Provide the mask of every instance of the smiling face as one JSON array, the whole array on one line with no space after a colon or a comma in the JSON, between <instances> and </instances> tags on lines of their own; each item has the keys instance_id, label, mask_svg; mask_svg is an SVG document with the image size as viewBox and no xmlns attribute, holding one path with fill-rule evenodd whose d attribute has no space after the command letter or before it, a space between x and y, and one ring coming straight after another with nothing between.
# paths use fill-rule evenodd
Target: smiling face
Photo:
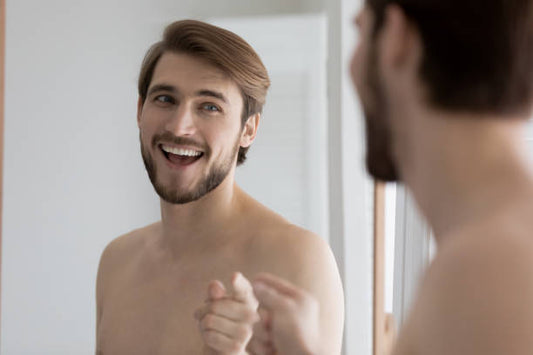
<instances>
[{"instance_id":1,"label":"smiling face","mask_svg":"<svg viewBox=\"0 0 533 355\"><path fill-rule=\"evenodd\" d=\"M378 58L377 37L373 33L374 20L372 11L367 5L358 15L355 20L355 24L359 31L359 43L352 57L351 68L352 80L358 92L364 113L366 133L366 163L368 172L376 179L384 181L398 181L398 173L392 155L391 132L388 102L385 94L381 74L379 70Z\"/></svg>"},{"instance_id":2,"label":"smiling face","mask_svg":"<svg viewBox=\"0 0 533 355\"><path fill-rule=\"evenodd\" d=\"M168 52L163 54L156 66L145 101L139 102L138 115L142 156L151 181L160 197L170 203L181 204L197 200L220 185L235 167L237 154L239 147L249 145L253 139L247 129L243 131L241 117L243 102L238 86L220 70L204 61L189 55Z\"/></svg>"}]
</instances>

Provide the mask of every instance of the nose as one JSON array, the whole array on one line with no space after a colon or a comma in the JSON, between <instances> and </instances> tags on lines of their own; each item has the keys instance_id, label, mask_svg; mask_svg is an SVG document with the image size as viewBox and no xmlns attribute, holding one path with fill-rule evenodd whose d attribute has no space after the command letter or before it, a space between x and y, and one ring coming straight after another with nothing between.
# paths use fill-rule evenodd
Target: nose
<instances>
[{"instance_id":1,"label":"nose","mask_svg":"<svg viewBox=\"0 0 533 355\"><path fill-rule=\"evenodd\" d=\"M169 119L166 125L166 130L172 132L176 136L190 136L194 134L196 130L192 109L188 104L179 105Z\"/></svg>"}]
</instances>

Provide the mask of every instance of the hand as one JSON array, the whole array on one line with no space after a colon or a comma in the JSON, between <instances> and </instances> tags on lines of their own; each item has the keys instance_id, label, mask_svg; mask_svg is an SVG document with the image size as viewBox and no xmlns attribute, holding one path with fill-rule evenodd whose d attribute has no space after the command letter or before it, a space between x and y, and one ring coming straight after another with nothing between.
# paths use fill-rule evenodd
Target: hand
<instances>
[{"instance_id":1,"label":"hand","mask_svg":"<svg viewBox=\"0 0 533 355\"><path fill-rule=\"evenodd\" d=\"M276 350L273 343L271 331L271 317L269 312L263 308L260 307L258 310L260 320L254 324L253 335L249 343L247 348L250 354L255 355L276 355Z\"/></svg>"},{"instance_id":2,"label":"hand","mask_svg":"<svg viewBox=\"0 0 533 355\"><path fill-rule=\"evenodd\" d=\"M293 285L287 281L270 274L260 274L254 281L254 291L261 307L267 311L268 316L261 315L261 323L268 336L261 336L262 343L253 350L258 355L268 354L293 355L315 355L320 354L319 307L318 301L307 292ZM269 352L269 346L274 348L275 352ZM257 346L255 340L252 345ZM264 346L263 350L260 345Z\"/></svg>"},{"instance_id":3,"label":"hand","mask_svg":"<svg viewBox=\"0 0 533 355\"><path fill-rule=\"evenodd\" d=\"M223 285L219 280L211 281L208 287L208 298L205 305L195 312L195 317L199 323L200 332L206 346L206 353L210 354L231 355L239 355L246 354L246 347L252 335L253 329L253 325L260 319L257 313L258 303L254 295L252 287L249 281L240 273L235 273L232 278L232 284L233 292L229 295Z\"/></svg>"}]
</instances>

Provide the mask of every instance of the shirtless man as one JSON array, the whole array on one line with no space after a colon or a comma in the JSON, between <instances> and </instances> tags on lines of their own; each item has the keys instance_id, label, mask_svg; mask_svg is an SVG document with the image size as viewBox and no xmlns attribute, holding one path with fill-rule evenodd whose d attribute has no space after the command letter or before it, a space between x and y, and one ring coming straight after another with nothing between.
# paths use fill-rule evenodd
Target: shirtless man
<instances>
[{"instance_id":1,"label":"shirtless man","mask_svg":"<svg viewBox=\"0 0 533 355\"><path fill-rule=\"evenodd\" d=\"M400 180L407 185L434 231L438 245L438 253L425 276L409 317L402 328L393 351L394 355L524 355L533 353L533 173L525 150L523 133L527 119L531 117L533 98L533 0L368 0L356 20L361 39L352 59L352 76L365 111L367 131L367 168L375 178L386 181ZM313 347L317 324L303 318L309 298L291 283L274 276L262 276L254 282L255 293L263 307L269 309L273 320L269 335L278 351L283 354L329 354Z\"/></svg>"},{"instance_id":2,"label":"shirtless man","mask_svg":"<svg viewBox=\"0 0 533 355\"><path fill-rule=\"evenodd\" d=\"M96 286L97 308L97 353L106 355L203 354L244 354L252 333L252 326L259 318L256 299L247 280L264 271L289 279L312 294L323 311L320 316L324 332L321 337L333 354L340 352L343 324L343 292L335 261L327 244L319 237L291 224L250 197L234 183L235 166L243 162L248 148L254 140L269 83L268 74L259 57L249 45L233 33L201 22L188 20L174 23L168 26L161 41L150 48L142 65L139 81L138 119L142 156L150 179L161 200L161 221L119 237L107 246L101 257ZM256 347L264 349L269 345L256 342Z\"/></svg>"}]
</instances>

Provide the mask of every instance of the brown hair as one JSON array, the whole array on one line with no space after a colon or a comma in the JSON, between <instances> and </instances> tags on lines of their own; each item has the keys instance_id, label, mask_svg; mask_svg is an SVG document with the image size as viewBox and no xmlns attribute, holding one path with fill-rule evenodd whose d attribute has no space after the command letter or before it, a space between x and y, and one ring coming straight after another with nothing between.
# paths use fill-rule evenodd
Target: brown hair
<instances>
[{"instance_id":1,"label":"brown hair","mask_svg":"<svg viewBox=\"0 0 533 355\"><path fill-rule=\"evenodd\" d=\"M147 93L156 65L164 52L177 52L184 53L201 58L223 71L235 82L240 89L243 100L242 125L250 116L262 112L270 82L267 71L258 55L250 45L237 35L227 30L202 22L194 20L181 20L167 26L164 32L162 40L152 45L146 54L143 61L138 82L138 92L143 103L146 99ZM240 147L236 164L240 165L245 161L248 148Z\"/></svg>"},{"instance_id":2,"label":"brown hair","mask_svg":"<svg viewBox=\"0 0 533 355\"><path fill-rule=\"evenodd\" d=\"M366 0L375 14L375 36L383 24L385 7L393 3L401 7L406 15L419 30L424 49L420 71L421 79L427 87L430 103L443 109L505 114L523 113L529 112L533 96L533 1L529 0Z\"/></svg>"}]
</instances>

